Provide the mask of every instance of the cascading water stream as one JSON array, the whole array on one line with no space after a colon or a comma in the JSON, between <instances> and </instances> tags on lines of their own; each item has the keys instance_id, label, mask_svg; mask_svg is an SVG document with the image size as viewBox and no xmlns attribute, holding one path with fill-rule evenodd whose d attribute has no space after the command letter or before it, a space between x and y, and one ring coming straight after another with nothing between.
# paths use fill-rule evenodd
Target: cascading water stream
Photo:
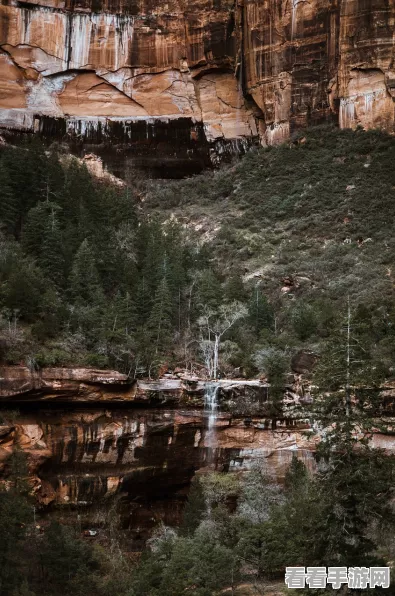
<instances>
[{"instance_id":1,"label":"cascading water stream","mask_svg":"<svg viewBox=\"0 0 395 596\"><path fill-rule=\"evenodd\" d=\"M297 24L297 12L299 0L292 0L292 6L291 27L291 41L293 41L296 32Z\"/></svg>"},{"instance_id":2,"label":"cascading water stream","mask_svg":"<svg viewBox=\"0 0 395 596\"><path fill-rule=\"evenodd\" d=\"M218 398L219 383L211 382L206 384L204 397L205 407L205 411L207 414L207 420L206 443L208 450L207 463L212 463L213 457L213 452L216 442L216 424L218 405L217 396Z\"/></svg>"}]
</instances>

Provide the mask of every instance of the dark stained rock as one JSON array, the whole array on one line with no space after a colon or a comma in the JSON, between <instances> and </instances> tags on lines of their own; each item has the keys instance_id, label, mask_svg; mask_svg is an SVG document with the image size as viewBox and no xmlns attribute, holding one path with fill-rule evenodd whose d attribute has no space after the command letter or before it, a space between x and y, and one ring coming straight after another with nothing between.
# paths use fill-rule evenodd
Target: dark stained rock
<instances>
[{"instance_id":1,"label":"dark stained rock","mask_svg":"<svg viewBox=\"0 0 395 596\"><path fill-rule=\"evenodd\" d=\"M291 361L291 367L294 372L298 374L305 374L310 373L313 369L318 357L316 354L302 350L299 350L293 357Z\"/></svg>"}]
</instances>

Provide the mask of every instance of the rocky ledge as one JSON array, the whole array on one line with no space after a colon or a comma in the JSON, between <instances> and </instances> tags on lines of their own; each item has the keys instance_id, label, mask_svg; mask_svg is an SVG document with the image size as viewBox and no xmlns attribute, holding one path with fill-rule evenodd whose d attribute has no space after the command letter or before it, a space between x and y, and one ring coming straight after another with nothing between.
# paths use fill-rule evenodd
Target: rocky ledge
<instances>
[{"instance_id":1,"label":"rocky ledge","mask_svg":"<svg viewBox=\"0 0 395 596\"><path fill-rule=\"evenodd\" d=\"M0 403L34 403L38 402L103 404L108 403L119 404L161 406L203 407L205 391L210 382L182 373L177 376L169 375L157 380L132 380L128 376L117 371L82 368L46 368L36 371L24 366L2 366L0 370ZM242 394L246 411L239 413L255 412L267 402L267 384L259 380L221 380L216 383L218 387L218 399L224 409L234 412L241 409L237 406L238 399Z\"/></svg>"},{"instance_id":2,"label":"rocky ledge","mask_svg":"<svg viewBox=\"0 0 395 596\"><path fill-rule=\"evenodd\" d=\"M115 499L122 515L123 526L130 532L137 549L158 523L178 524L190 483L194 474L210 470L239 472L247 469L257 461L263 462L280 483L293 456L297 454L310 468L315 466L314 454L320 437L314 432L308 416L310 398L295 384L285 389L284 412L281 418L273 417L267 384L260 380L224 379L213 384L185 374L165 375L163 379L133 381L119 372L79 368L54 368L32 371L24 366L0 367L0 398L2 405L0 431L0 474L7 479L9 457L16 448L23 450L27 456L30 482L38 505L58 516L75 516L76 506L85 524L104 524L109 499ZM373 444L390 452L395 452L395 437L378 431L372 438ZM213 412L204 407L208 383L216 392L216 407ZM392 388L384 390L386 400L392 404ZM305 415L299 409L296 417L295 407L298 403L306 404Z\"/></svg>"}]
</instances>

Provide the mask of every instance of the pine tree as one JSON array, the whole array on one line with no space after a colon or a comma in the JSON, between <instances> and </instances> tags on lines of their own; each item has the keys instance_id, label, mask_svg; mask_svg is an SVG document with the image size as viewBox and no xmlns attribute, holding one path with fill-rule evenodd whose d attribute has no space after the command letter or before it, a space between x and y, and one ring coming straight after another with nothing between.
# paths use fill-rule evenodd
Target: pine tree
<instances>
[{"instance_id":1,"label":"pine tree","mask_svg":"<svg viewBox=\"0 0 395 596\"><path fill-rule=\"evenodd\" d=\"M178 250L173 252L169 257L167 277L169 288L172 298L173 304L178 306L174 309L174 316L173 323L180 333L183 324L184 314L184 293L186 285L186 272L184 268L182 246Z\"/></svg>"},{"instance_id":2,"label":"pine tree","mask_svg":"<svg viewBox=\"0 0 395 596\"><path fill-rule=\"evenodd\" d=\"M30 322L34 322L39 313L43 295L47 286L47 284L42 272L30 259L21 259L16 267L12 269L6 283L4 290L4 305L13 310L17 310L23 319Z\"/></svg>"},{"instance_id":3,"label":"pine tree","mask_svg":"<svg viewBox=\"0 0 395 596\"><path fill-rule=\"evenodd\" d=\"M103 317L103 339L107 347L107 355L115 367L128 371L130 367L131 355L132 348L135 348L136 340L135 334L137 328L135 304L129 293L122 295L119 291L115 296L108 304Z\"/></svg>"},{"instance_id":4,"label":"pine tree","mask_svg":"<svg viewBox=\"0 0 395 596\"><path fill-rule=\"evenodd\" d=\"M217 309L222 301L223 292L219 278L212 269L208 269L203 272L198 283L197 296L197 301L200 307L200 308Z\"/></svg>"},{"instance_id":5,"label":"pine tree","mask_svg":"<svg viewBox=\"0 0 395 596\"><path fill-rule=\"evenodd\" d=\"M318 476L320 495L329 532L325 537L325 560L334 564L353 565L368 565L377 559L376 548L371 533L378 522L388 532L395 527L395 513L391 504L395 471L394 458L370 446L370 439L375 427L385 425L380 397L382 380L377 375L377 371L371 356L371 346L360 325L355 323L353 311L348 301L345 314L334 338L328 342L326 350L318 365L314 381L318 388L315 403L315 416L324 433L318 452L321 463L321 468Z\"/></svg>"},{"instance_id":6,"label":"pine tree","mask_svg":"<svg viewBox=\"0 0 395 596\"><path fill-rule=\"evenodd\" d=\"M273 330L274 326L274 312L266 297L262 293L257 284L253 291L248 304L249 321L254 331L257 338L258 338L263 330Z\"/></svg>"},{"instance_id":7,"label":"pine tree","mask_svg":"<svg viewBox=\"0 0 395 596\"><path fill-rule=\"evenodd\" d=\"M0 161L0 221L5 227L6 231L10 234L15 234L18 217L18 201L14 194L10 180L9 173L3 161Z\"/></svg>"},{"instance_id":8,"label":"pine tree","mask_svg":"<svg viewBox=\"0 0 395 596\"><path fill-rule=\"evenodd\" d=\"M304 341L311 337L317 330L318 326L318 319L317 314L312 306L301 301L293 310L291 314L292 324L297 337L302 341Z\"/></svg>"},{"instance_id":9,"label":"pine tree","mask_svg":"<svg viewBox=\"0 0 395 596\"><path fill-rule=\"evenodd\" d=\"M102 300L102 290L93 252L87 239L85 239L81 244L75 256L70 277L70 288L73 299L78 303L88 305L95 304Z\"/></svg>"},{"instance_id":10,"label":"pine tree","mask_svg":"<svg viewBox=\"0 0 395 596\"><path fill-rule=\"evenodd\" d=\"M72 261L72 257L86 237L90 238L95 234L100 232L97 228L96 221L98 212L100 212L100 206L93 186L91 177L86 167L79 164L76 160L71 159L65 171L64 185L59 197L59 204L62 208L62 217L64 224L65 237L67 240L65 247L66 253L70 262Z\"/></svg>"},{"instance_id":11,"label":"pine tree","mask_svg":"<svg viewBox=\"0 0 395 596\"><path fill-rule=\"evenodd\" d=\"M136 300L136 308L138 324L142 326L146 325L152 308L153 298L150 288L145 276L142 276L139 281L137 289Z\"/></svg>"},{"instance_id":12,"label":"pine tree","mask_svg":"<svg viewBox=\"0 0 395 596\"><path fill-rule=\"evenodd\" d=\"M156 222L144 223L140 226L136 240L136 247L137 265L139 272L137 307L140 325L145 325L152 309L154 305L155 294L164 275L167 275L167 256L164 250L162 231L158 223Z\"/></svg>"},{"instance_id":13,"label":"pine tree","mask_svg":"<svg viewBox=\"0 0 395 596\"><path fill-rule=\"evenodd\" d=\"M184 508L181 529L182 535L192 535L198 527L202 520L207 508L204 491L201 483L199 477L195 477L192 482L189 491L187 501Z\"/></svg>"},{"instance_id":14,"label":"pine tree","mask_svg":"<svg viewBox=\"0 0 395 596\"><path fill-rule=\"evenodd\" d=\"M28 212L21 240L22 245L26 253L39 259L41 255L42 244L48 217L48 209L45 201L40 201L37 205Z\"/></svg>"},{"instance_id":15,"label":"pine tree","mask_svg":"<svg viewBox=\"0 0 395 596\"><path fill-rule=\"evenodd\" d=\"M156 291L152 310L148 322L148 327L156 347L156 352L164 349L171 342L173 309L172 301L166 277L164 275Z\"/></svg>"},{"instance_id":16,"label":"pine tree","mask_svg":"<svg viewBox=\"0 0 395 596\"><path fill-rule=\"evenodd\" d=\"M65 261L63 252L62 237L62 232L60 228L59 222L54 212L52 213L47 220L42 240L40 263L43 270L52 281L59 287L63 286L65 281Z\"/></svg>"},{"instance_id":17,"label":"pine tree","mask_svg":"<svg viewBox=\"0 0 395 596\"><path fill-rule=\"evenodd\" d=\"M226 282L224 290L225 298L228 302L238 301L243 303L246 297L246 293L241 275L237 273L230 275Z\"/></svg>"},{"instance_id":18,"label":"pine tree","mask_svg":"<svg viewBox=\"0 0 395 596\"><path fill-rule=\"evenodd\" d=\"M53 521L47 530L41 553L41 563L45 571L44 584L51 593L80 594L96 593L94 572L98 569L99 563L91 546L78 537L73 529L61 525Z\"/></svg>"},{"instance_id":19,"label":"pine tree","mask_svg":"<svg viewBox=\"0 0 395 596\"><path fill-rule=\"evenodd\" d=\"M38 142L34 142L27 145L22 144L19 148L7 148L3 154L2 161L8 171L9 179L15 201L14 209L17 209L17 218L15 228L15 234L18 239L22 233L26 215L30 209L35 206L38 201L45 197L45 190L47 185L45 184L46 174L45 170L47 159L45 155L43 146Z\"/></svg>"},{"instance_id":20,"label":"pine tree","mask_svg":"<svg viewBox=\"0 0 395 596\"><path fill-rule=\"evenodd\" d=\"M35 256L42 270L59 286L63 285L65 274L65 262L62 243L62 232L60 228L59 216L62 209L56 203L49 201L40 201L35 207L30 210L27 216L22 237L22 244L26 253Z\"/></svg>"}]
</instances>

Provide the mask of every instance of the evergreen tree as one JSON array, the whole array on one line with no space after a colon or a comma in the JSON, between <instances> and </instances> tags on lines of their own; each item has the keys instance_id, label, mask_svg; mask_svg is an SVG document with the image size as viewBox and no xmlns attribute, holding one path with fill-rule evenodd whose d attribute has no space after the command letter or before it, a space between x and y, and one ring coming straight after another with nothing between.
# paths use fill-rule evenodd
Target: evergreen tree
<instances>
[{"instance_id":1,"label":"evergreen tree","mask_svg":"<svg viewBox=\"0 0 395 596\"><path fill-rule=\"evenodd\" d=\"M5 306L13 310L17 310L22 318L29 322L34 322L36 318L39 314L43 295L47 286L47 283L42 272L34 263L27 259L20 259L18 268L13 268L6 282L3 292Z\"/></svg>"},{"instance_id":2,"label":"evergreen tree","mask_svg":"<svg viewBox=\"0 0 395 596\"><path fill-rule=\"evenodd\" d=\"M394 528L395 513L391 503L393 492L395 468L394 458L370 446L370 439L373 428L380 424L381 408L381 380L378 376L362 326L355 324L351 307L349 302L334 341L329 341L317 368L315 379L317 385L316 408L316 418L325 431L325 436L319 447L321 466L319 477L320 495L328 522L329 532L325 539L325 559L334 563L342 561L344 565L366 565L377 559L376 547L370 535L376 523L384 524L387 532Z\"/></svg>"},{"instance_id":3,"label":"evergreen tree","mask_svg":"<svg viewBox=\"0 0 395 596\"><path fill-rule=\"evenodd\" d=\"M28 144L23 144L17 148L7 148L3 154L2 161L8 172L9 180L15 200L12 211L17 210L17 216L15 228L15 236L19 238L24 226L25 218L30 209L41 199L44 198L47 186L45 182L46 174L46 163L47 161L42 144L35 142Z\"/></svg>"},{"instance_id":4,"label":"evergreen tree","mask_svg":"<svg viewBox=\"0 0 395 596\"><path fill-rule=\"evenodd\" d=\"M30 210L27 216L22 238L22 245L26 253L36 257L41 268L58 286L64 285L65 265L62 242L62 232L60 228L59 215L61 209L56 203L49 201L40 201L35 207Z\"/></svg>"},{"instance_id":5,"label":"evergreen tree","mask_svg":"<svg viewBox=\"0 0 395 596\"><path fill-rule=\"evenodd\" d=\"M70 277L70 286L71 294L75 302L84 305L94 305L103 300L102 290L93 252L87 239L85 239L81 244L75 256Z\"/></svg>"},{"instance_id":6,"label":"evergreen tree","mask_svg":"<svg viewBox=\"0 0 395 596\"><path fill-rule=\"evenodd\" d=\"M105 299L95 261L94 255L90 245L87 239L85 239L75 255L69 281L70 292L70 296L72 300L72 305L70 309L71 317L70 322L73 329L82 331L90 346L97 351L97 343L104 340L106 326L105 305ZM102 344L99 349L102 350L104 346Z\"/></svg>"},{"instance_id":7,"label":"evergreen tree","mask_svg":"<svg viewBox=\"0 0 395 596\"><path fill-rule=\"evenodd\" d=\"M292 324L297 337L302 341L304 341L311 337L317 330L318 324L318 320L317 315L314 309L311 305L300 302L293 310L291 314Z\"/></svg>"},{"instance_id":8,"label":"evergreen tree","mask_svg":"<svg viewBox=\"0 0 395 596\"><path fill-rule=\"evenodd\" d=\"M102 226L99 231L96 224L98 214L100 211L100 204L93 186L91 177L85 165L81 166L76 159L71 159L65 170L64 185L59 196L59 204L62 208L62 217L64 224L64 234L67 241L65 248L67 261L71 263L74 255L85 238L90 238L95 234L99 234L103 230Z\"/></svg>"},{"instance_id":9,"label":"evergreen tree","mask_svg":"<svg viewBox=\"0 0 395 596\"><path fill-rule=\"evenodd\" d=\"M246 298L246 293L241 275L236 273L229 276L225 284L224 293L225 300L229 302L237 301L244 302Z\"/></svg>"},{"instance_id":10,"label":"evergreen tree","mask_svg":"<svg viewBox=\"0 0 395 596\"><path fill-rule=\"evenodd\" d=\"M198 527L201 522L206 511L206 503L205 494L199 478L195 477L192 482L190 488L186 504L184 508L181 529L181 533L184 535L192 535Z\"/></svg>"},{"instance_id":11,"label":"evergreen tree","mask_svg":"<svg viewBox=\"0 0 395 596\"><path fill-rule=\"evenodd\" d=\"M42 241L40 263L41 267L46 274L58 287L63 287L65 280L65 261L63 252L62 237L62 232L60 229L59 222L54 212L52 213L47 221Z\"/></svg>"},{"instance_id":12,"label":"evergreen tree","mask_svg":"<svg viewBox=\"0 0 395 596\"><path fill-rule=\"evenodd\" d=\"M284 391L286 384L286 375L290 367L289 356L285 351L272 347L259 350L255 355L255 361L258 368L261 372L265 373L267 380L270 385L269 390L269 413L274 418L273 422L275 425L275 419L282 416L283 406Z\"/></svg>"},{"instance_id":13,"label":"evergreen tree","mask_svg":"<svg viewBox=\"0 0 395 596\"><path fill-rule=\"evenodd\" d=\"M172 326L173 306L166 277L163 277L155 294L154 303L148 322L148 327L156 347L156 352L162 350L171 343Z\"/></svg>"},{"instance_id":14,"label":"evergreen tree","mask_svg":"<svg viewBox=\"0 0 395 596\"><path fill-rule=\"evenodd\" d=\"M94 572L99 568L99 564L90 546L77 537L73 529L65 527L53 521L46 532L44 544L40 554L41 564L45 571L44 578L44 585L51 594L63 594L67 596L81 596L97 592L97 584Z\"/></svg>"},{"instance_id":15,"label":"evergreen tree","mask_svg":"<svg viewBox=\"0 0 395 596\"><path fill-rule=\"evenodd\" d=\"M137 310L140 325L146 325L154 303L156 293L163 277L167 275L167 256L164 250L162 232L161 228L157 222L143 222L139 228L136 240L136 246L137 266L139 273L139 280L137 294Z\"/></svg>"},{"instance_id":16,"label":"evergreen tree","mask_svg":"<svg viewBox=\"0 0 395 596\"><path fill-rule=\"evenodd\" d=\"M3 161L0 161L0 221L4 226L6 231L10 234L15 234L18 217L18 202L13 191L10 179L9 173Z\"/></svg>"},{"instance_id":17,"label":"evergreen tree","mask_svg":"<svg viewBox=\"0 0 395 596\"><path fill-rule=\"evenodd\" d=\"M184 239L180 228L178 224L170 223L165 228L163 232L166 252L166 273L170 292L174 301L178 305L177 312L177 316L174 322L176 326L181 327L181 311L182 307L184 290L186 285L185 252Z\"/></svg>"},{"instance_id":18,"label":"evergreen tree","mask_svg":"<svg viewBox=\"0 0 395 596\"><path fill-rule=\"evenodd\" d=\"M21 243L26 253L31 255L39 259L41 255L43 238L47 223L49 212L48 207L45 201L40 201L36 206L29 210L27 215L22 237L21 239Z\"/></svg>"},{"instance_id":19,"label":"evergreen tree","mask_svg":"<svg viewBox=\"0 0 395 596\"><path fill-rule=\"evenodd\" d=\"M27 475L26 456L17 450L8 460L9 486L8 490L0 488L0 530L1 534L0 547L0 594L11 594L13 590L19 590L24 581L22 569L25 563L24 559L23 544L26 537L27 526L32 520L32 511L28 503L28 486L26 480Z\"/></svg>"},{"instance_id":20,"label":"evergreen tree","mask_svg":"<svg viewBox=\"0 0 395 596\"><path fill-rule=\"evenodd\" d=\"M273 330L274 326L274 312L267 299L262 293L258 286L256 286L253 291L248 304L249 322L254 331L257 338L258 338L264 329Z\"/></svg>"},{"instance_id":21,"label":"evergreen tree","mask_svg":"<svg viewBox=\"0 0 395 596\"><path fill-rule=\"evenodd\" d=\"M145 276L141 276L137 287L136 304L137 319L140 326L143 326L147 324L152 307L153 297L147 280Z\"/></svg>"},{"instance_id":22,"label":"evergreen tree","mask_svg":"<svg viewBox=\"0 0 395 596\"><path fill-rule=\"evenodd\" d=\"M223 294L221 283L218 277L211 268L202 272L198 285L197 294L197 301L201 308L213 309L217 309L221 303Z\"/></svg>"}]
</instances>

